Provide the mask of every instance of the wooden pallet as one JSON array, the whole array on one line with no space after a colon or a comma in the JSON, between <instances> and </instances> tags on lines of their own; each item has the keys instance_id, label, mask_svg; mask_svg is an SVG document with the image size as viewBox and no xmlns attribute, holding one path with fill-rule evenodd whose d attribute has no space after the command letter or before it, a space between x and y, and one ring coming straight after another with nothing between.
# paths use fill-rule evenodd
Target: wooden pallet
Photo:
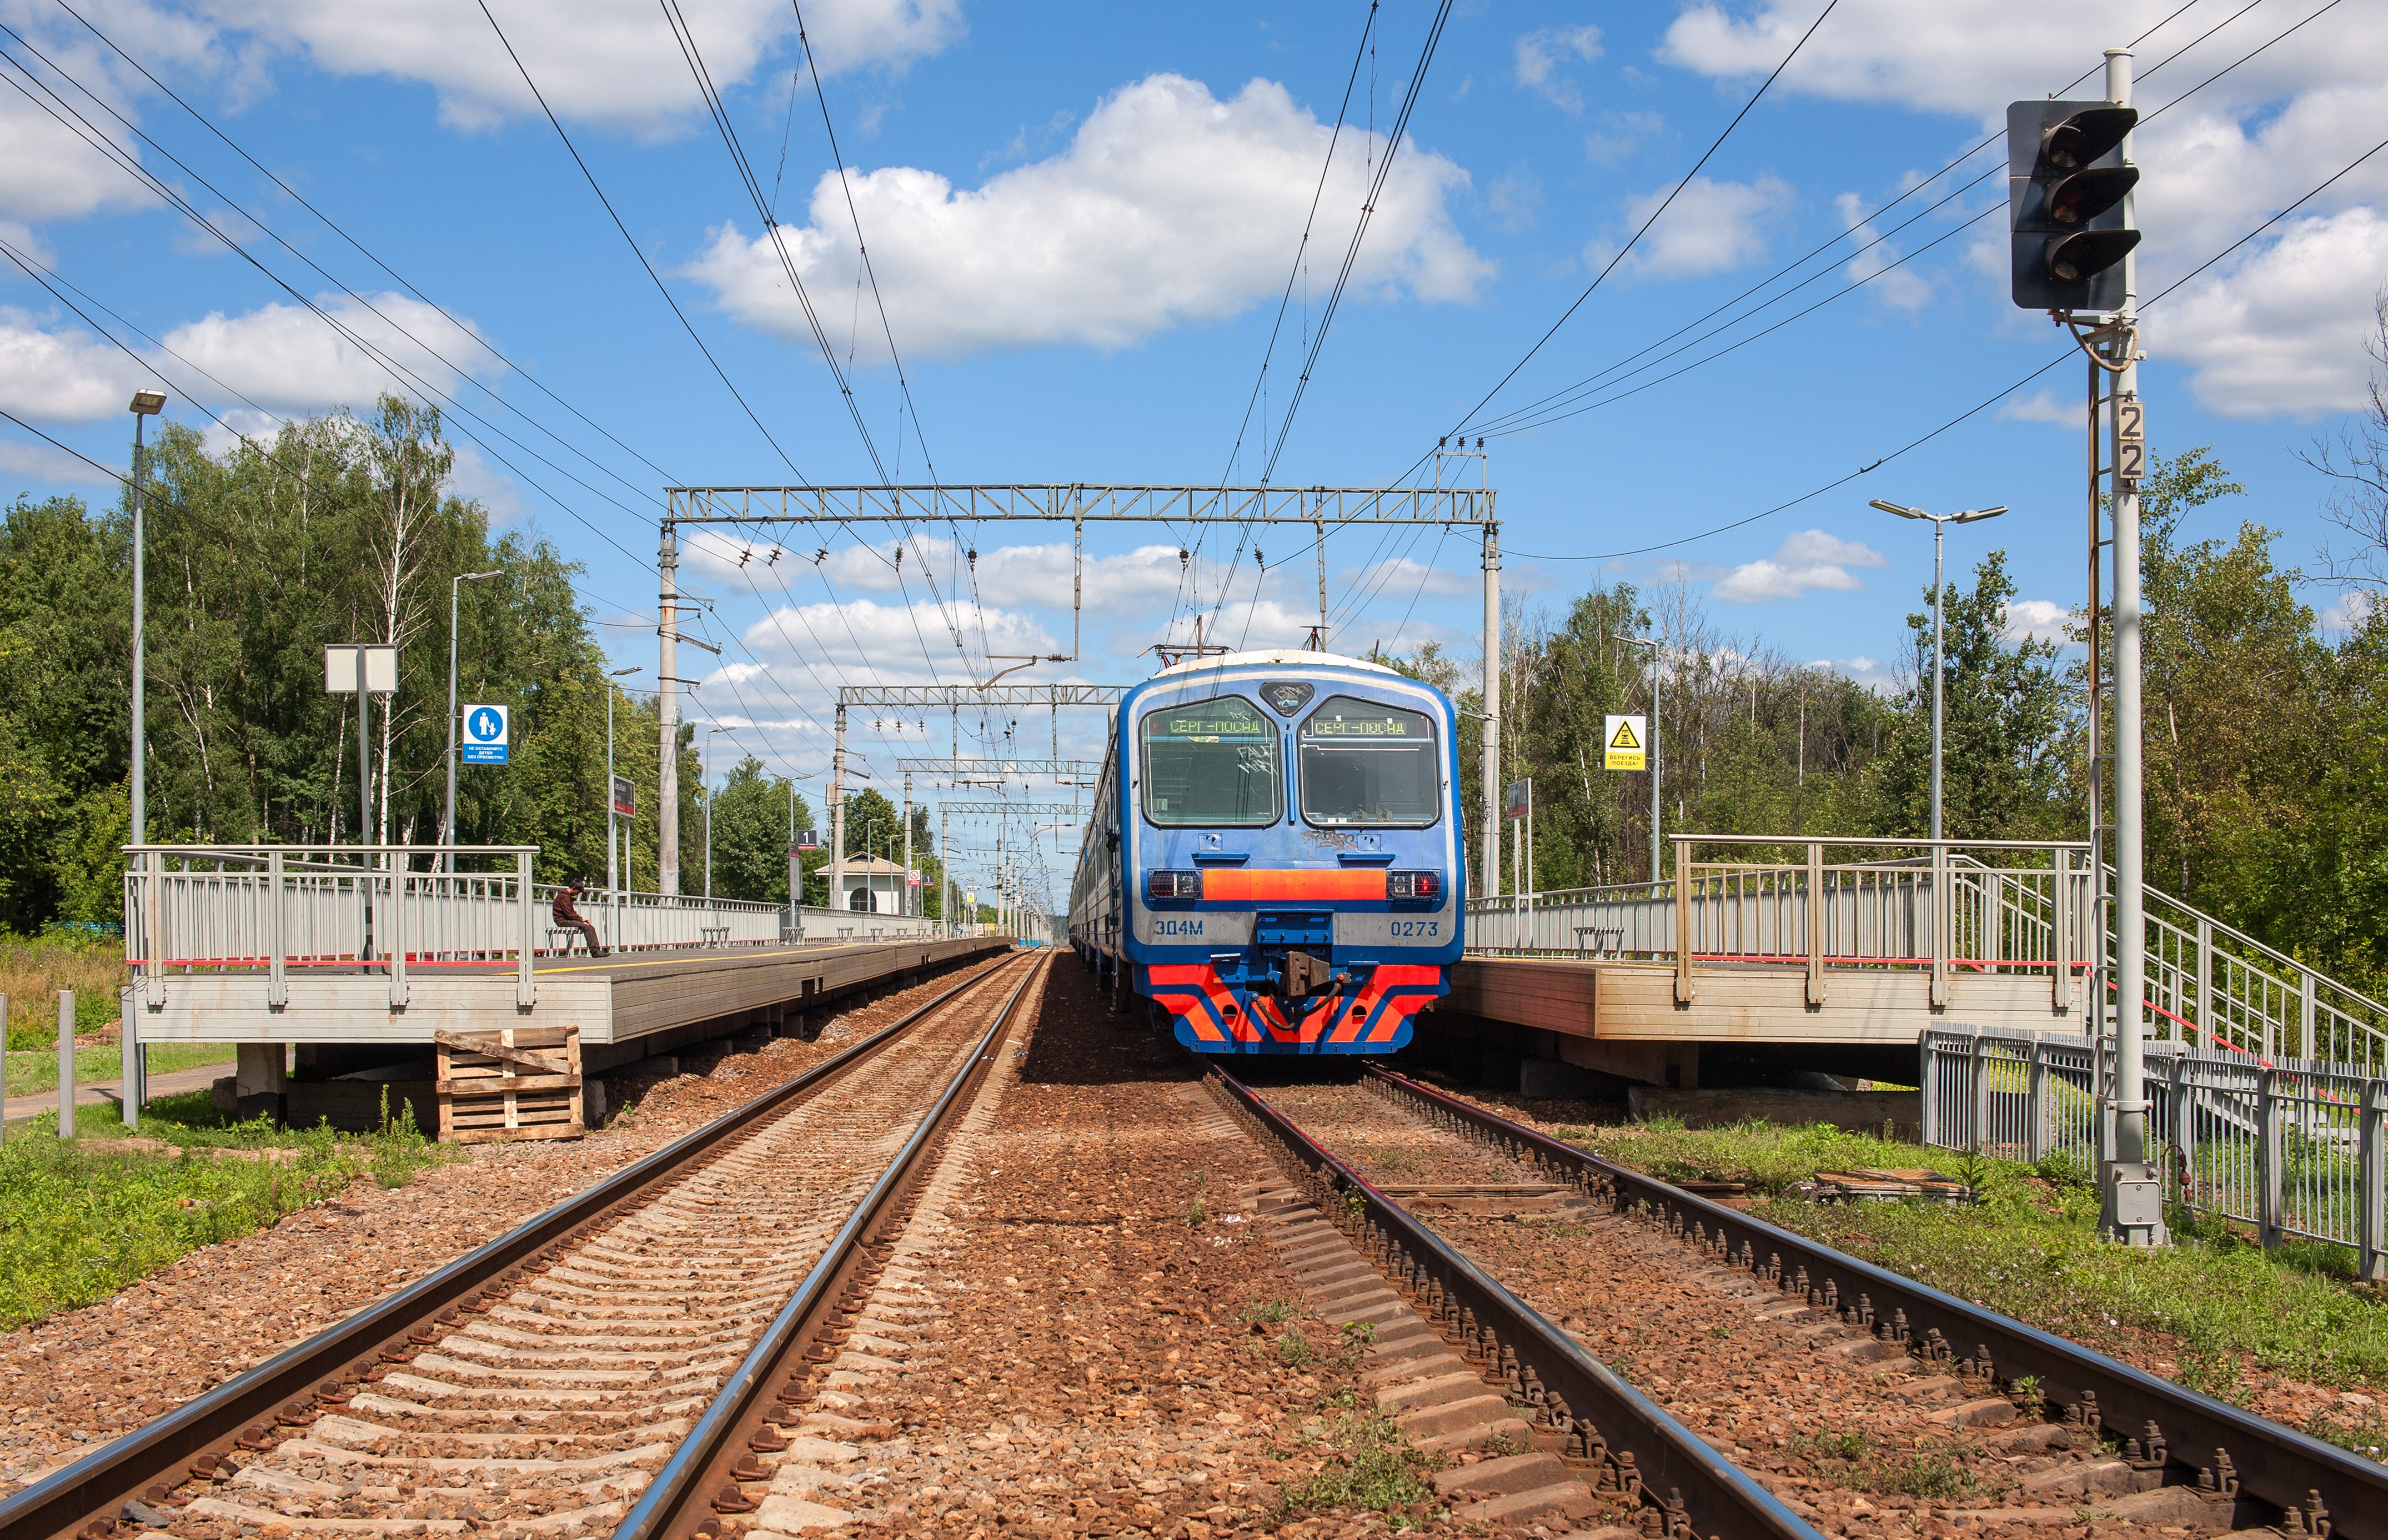
<instances>
[{"instance_id":1,"label":"wooden pallet","mask_svg":"<svg viewBox=\"0 0 2388 1540\"><path fill-rule=\"evenodd\" d=\"M486 1033L435 1032L439 1140L456 1143L578 1138L584 1134L581 1057L577 1025L555 1028L510 1028Z\"/></svg>"}]
</instances>

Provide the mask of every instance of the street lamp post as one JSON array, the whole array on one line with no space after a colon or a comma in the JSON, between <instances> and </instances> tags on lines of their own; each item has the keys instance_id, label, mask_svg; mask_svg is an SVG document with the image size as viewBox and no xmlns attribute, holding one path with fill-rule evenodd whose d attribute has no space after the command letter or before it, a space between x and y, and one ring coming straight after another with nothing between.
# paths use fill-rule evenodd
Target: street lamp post
<instances>
[{"instance_id":1,"label":"street lamp post","mask_svg":"<svg viewBox=\"0 0 2388 1540\"><path fill-rule=\"evenodd\" d=\"M1877 499L1871 502L1873 507L1907 519L1930 521L1934 527L1933 644L1934 649L1930 786L1930 838L1937 843L1943 838L1943 698L1945 683L1943 640L1943 568L1946 525L1981 521L2000 516L2007 511L2006 505L1937 515Z\"/></svg>"},{"instance_id":2,"label":"street lamp post","mask_svg":"<svg viewBox=\"0 0 2388 1540\"><path fill-rule=\"evenodd\" d=\"M1655 885L1661 878L1661 779L1658 743L1659 714L1659 668L1663 639L1656 637L1639 638L1612 632L1612 639L1623 643L1646 646L1650 649L1650 713L1645 731L1647 741L1645 746L1650 781L1649 882Z\"/></svg>"},{"instance_id":3,"label":"street lamp post","mask_svg":"<svg viewBox=\"0 0 2388 1540\"><path fill-rule=\"evenodd\" d=\"M446 786L441 830L441 844L449 848L442 861L447 872L453 873L453 815L457 786L458 665L459 646L458 628L461 582L502 576L502 571L494 570L462 574L451 579L451 654L448 680ZM360 677L360 695L362 700L362 676Z\"/></svg>"},{"instance_id":4,"label":"street lamp post","mask_svg":"<svg viewBox=\"0 0 2388 1540\"><path fill-rule=\"evenodd\" d=\"M160 413L168 397L160 390L141 390L132 397L129 411L136 417L131 483L131 585L132 589L130 780L130 841L137 846L146 843L146 815L145 584L146 549L144 490L146 480L145 417Z\"/></svg>"}]
</instances>

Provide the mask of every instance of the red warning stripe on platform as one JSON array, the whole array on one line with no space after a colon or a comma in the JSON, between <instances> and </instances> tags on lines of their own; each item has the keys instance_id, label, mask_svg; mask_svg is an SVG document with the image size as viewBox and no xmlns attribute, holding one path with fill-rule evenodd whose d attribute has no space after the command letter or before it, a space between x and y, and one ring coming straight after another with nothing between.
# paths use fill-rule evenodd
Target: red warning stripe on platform
<instances>
[{"instance_id":1,"label":"red warning stripe on platform","mask_svg":"<svg viewBox=\"0 0 2388 1540\"><path fill-rule=\"evenodd\" d=\"M1205 902L1238 902L1383 901L1387 896L1387 872L1381 869L1213 869L1202 873L1202 897Z\"/></svg>"}]
</instances>

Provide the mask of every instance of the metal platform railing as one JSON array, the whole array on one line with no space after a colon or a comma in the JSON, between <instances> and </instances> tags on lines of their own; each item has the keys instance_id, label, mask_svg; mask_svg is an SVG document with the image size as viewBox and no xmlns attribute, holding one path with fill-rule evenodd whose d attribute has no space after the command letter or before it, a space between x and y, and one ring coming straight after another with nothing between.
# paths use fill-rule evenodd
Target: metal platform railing
<instances>
[{"instance_id":1,"label":"metal platform railing","mask_svg":"<svg viewBox=\"0 0 2388 1540\"><path fill-rule=\"evenodd\" d=\"M2145 1063L2152 1133L2164 1141L2166 1196L2195 1213L2252 1225L2267 1247L2292 1235L2343 1244L2356 1250L2360 1277L2377 1281L2388 1273L2388 1181L2383 1181L2383 1119L2388 1119L2388 1080L2356 1066L2310 1062L2261 1063L2238 1052L2151 1042ZM1924 1139L1928 1144L2035 1163L2057 1155L2085 1176L2094 1172L2114 1139L2110 1118L2100 1114L2113 1071L2112 1038L2094 1044L1951 1026L1924 1033L1921 1051Z\"/></svg>"},{"instance_id":2,"label":"metal platform railing","mask_svg":"<svg viewBox=\"0 0 2388 1540\"><path fill-rule=\"evenodd\" d=\"M1718 967L1801 966L1814 1004L1825 999L1827 968L1872 967L1928 974L1935 1005L1944 1004L1950 972L2039 974L2049 979L2059 1010L2071 1006L2091 955L2090 877L2087 846L2074 843L1759 839L1675 836L1675 880L1470 902L1467 949L1478 954L1635 958L1674 964L1678 999L1695 999L1698 974ZM1707 846L1759 847L1759 859L1730 860L1701 858Z\"/></svg>"},{"instance_id":3,"label":"metal platform railing","mask_svg":"<svg viewBox=\"0 0 2388 1540\"><path fill-rule=\"evenodd\" d=\"M2092 868L2087 844L1722 837L1675 835L1677 880L1469 901L1467 947L1471 955L1598 957L1666 962L1675 969L1677 999L1693 1000L1702 973L1767 966L1805 969L1810 1004L1825 1002L1828 969L1864 967L1929 974L1933 1006L1946 1006L1949 978L1957 974L2044 975L2060 1012L2097 1003L2082 1019L2104 1019L2113 995L2112 867ZM2237 1050L2263 1061L2326 1062L2388 1071L2388 1007L2151 886L2146 889L2146 1025L2151 1039ZM1757 859L1708 859L1719 847L1757 851ZM1866 859L1826 859L1845 852L1864 852Z\"/></svg>"},{"instance_id":4,"label":"metal platform railing","mask_svg":"<svg viewBox=\"0 0 2388 1540\"><path fill-rule=\"evenodd\" d=\"M411 972L513 962L520 1005L534 1001L533 958L566 948L580 936L554 923L551 910L558 887L532 880L537 847L406 846L142 846L126 847L125 937L127 965L150 1003L162 1005L170 971L235 970L265 972L269 1005L286 1005L292 972L367 967L387 974L391 1004L407 1004ZM577 907L608 946L624 950L925 937L942 933L937 922L919 918L687 896L583 890Z\"/></svg>"}]
</instances>

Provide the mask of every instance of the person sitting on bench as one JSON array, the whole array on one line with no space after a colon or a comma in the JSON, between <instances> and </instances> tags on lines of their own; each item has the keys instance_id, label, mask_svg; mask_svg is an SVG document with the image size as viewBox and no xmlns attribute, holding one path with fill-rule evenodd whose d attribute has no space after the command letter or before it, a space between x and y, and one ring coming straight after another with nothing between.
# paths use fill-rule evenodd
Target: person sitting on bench
<instances>
[{"instance_id":1,"label":"person sitting on bench","mask_svg":"<svg viewBox=\"0 0 2388 1540\"><path fill-rule=\"evenodd\" d=\"M577 883L567 882L556 893L551 909L554 925L566 931L577 929L585 936L590 953L593 957L608 956L608 948L602 945L597 927L577 910L574 899L582 889ZM562 955L569 955L572 938L566 934Z\"/></svg>"}]
</instances>

